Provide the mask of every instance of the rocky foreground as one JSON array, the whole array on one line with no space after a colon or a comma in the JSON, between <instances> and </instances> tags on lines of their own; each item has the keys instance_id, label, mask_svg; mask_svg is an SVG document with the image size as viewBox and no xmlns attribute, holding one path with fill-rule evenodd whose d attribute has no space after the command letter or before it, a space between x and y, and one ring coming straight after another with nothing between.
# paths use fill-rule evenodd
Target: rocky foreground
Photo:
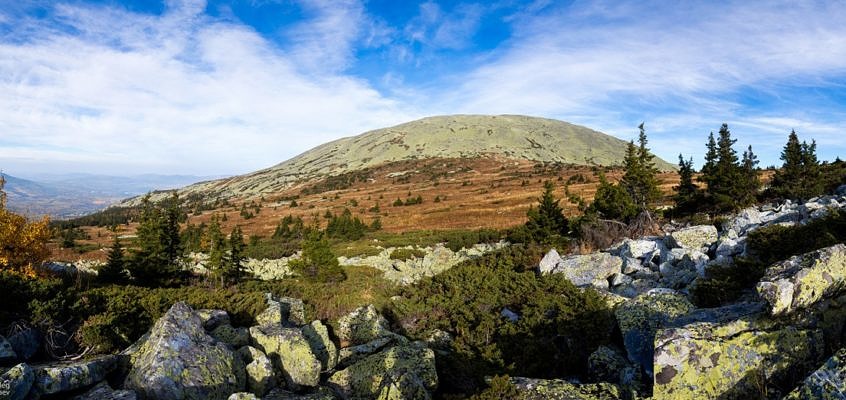
<instances>
[{"instance_id":1,"label":"rocky foreground","mask_svg":"<svg viewBox=\"0 0 846 400\"><path fill-rule=\"evenodd\" d=\"M598 253L562 257L553 249L537 265L540 274L564 274L574 285L599 291L613 310L622 341L621 346L601 346L590 355L587 376L593 384L561 379L509 378L520 399L693 399L780 398L791 399L846 399L846 245L839 244L771 264L752 290L735 303L717 308L697 308L690 302L690 293L712 268L735 268L734 259L747 255L747 234L766 225L799 225L846 206L846 196L827 196L804 203L747 209L723 223L721 232L713 226L665 227L665 235L628 240ZM390 330L387 320L372 306L362 307L336 321L334 331L321 321L306 321L302 300L266 295L265 311L256 317L256 326L233 326L225 310L194 310L181 301L173 305L138 342L121 353L79 361L45 364L26 364L39 347L38 333L27 329L0 341L0 361L13 367L0 371L0 398L157 399L431 399L438 386L436 356L449 349L450 334L439 331L431 332L428 340L415 342ZM522 316L504 308L502 317L516 322Z\"/></svg>"}]
</instances>

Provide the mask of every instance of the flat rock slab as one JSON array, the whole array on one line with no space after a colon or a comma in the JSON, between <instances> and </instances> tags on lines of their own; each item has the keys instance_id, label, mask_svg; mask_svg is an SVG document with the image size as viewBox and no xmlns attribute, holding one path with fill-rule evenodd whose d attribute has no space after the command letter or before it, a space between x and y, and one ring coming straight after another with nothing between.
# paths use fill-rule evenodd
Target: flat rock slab
<instances>
[{"instance_id":1,"label":"flat rock slab","mask_svg":"<svg viewBox=\"0 0 846 400\"><path fill-rule=\"evenodd\" d=\"M783 315L788 314L796 310L805 309L822 300L836 295L846 287L846 245L838 244L833 246L791 258L774 264L767 269L764 276L755 287L761 297L769 303L772 315Z\"/></svg>"},{"instance_id":2,"label":"flat rock slab","mask_svg":"<svg viewBox=\"0 0 846 400\"><path fill-rule=\"evenodd\" d=\"M18 364L7 371L0 376L0 398L11 400L23 400L30 391L33 385L35 377L33 370L26 364Z\"/></svg>"},{"instance_id":3,"label":"flat rock slab","mask_svg":"<svg viewBox=\"0 0 846 400\"><path fill-rule=\"evenodd\" d=\"M718 232L715 226L711 225L698 225L677 230L670 233L667 237L667 245L671 248L701 249L702 247L706 247L718 240Z\"/></svg>"},{"instance_id":4,"label":"flat rock slab","mask_svg":"<svg viewBox=\"0 0 846 400\"><path fill-rule=\"evenodd\" d=\"M623 258L606 253L593 253L585 255L577 255L569 256L560 260L548 273L561 273L576 286L592 286L604 289L608 288L608 278L614 274L622 272Z\"/></svg>"},{"instance_id":5,"label":"flat rock slab","mask_svg":"<svg viewBox=\"0 0 846 400\"><path fill-rule=\"evenodd\" d=\"M414 393L420 394L420 388L425 389L425 393L431 393L437 388L438 380L435 365L435 355L433 351L421 346L408 345L391 347L379 353L370 356L340 371L334 373L328 380L328 384L344 398L375 398L386 395L392 392L403 394L399 398L420 398L409 394Z\"/></svg>"},{"instance_id":6,"label":"flat rock slab","mask_svg":"<svg viewBox=\"0 0 846 400\"><path fill-rule=\"evenodd\" d=\"M72 362L54 363L32 366L35 374L34 390L43 395L67 392L85 387L99 382L105 379L108 374L116 368L118 358L114 355L107 355L84 361Z\"/></svg>"}]
</instances>

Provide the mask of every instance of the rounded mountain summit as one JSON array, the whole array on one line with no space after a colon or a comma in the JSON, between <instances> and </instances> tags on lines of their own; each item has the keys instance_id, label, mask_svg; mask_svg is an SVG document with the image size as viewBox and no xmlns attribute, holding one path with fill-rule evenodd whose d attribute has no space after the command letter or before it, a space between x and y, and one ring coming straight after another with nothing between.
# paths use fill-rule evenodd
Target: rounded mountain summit
<instances>
[{"instance_id":1,"label":"rounded mountain summit","mask_svg":"<svg viewBox=\"0 0 846 400\"><path fill-rule=\"evenodd\" d=\"M350 172L394 162L443 158L466 158L499 157L556 163L609 166L622 164L627 142L589 128L557 120L519 115L449 115L429 117L390 127L371 131L325 143L277 165L248 174L191 185L179 191L186 194L195 193L225 197L253 196L282 190L303 181ZM676 167L656 157L656 166L662 170L672 170Z\"/></svg>"}]
</instances>

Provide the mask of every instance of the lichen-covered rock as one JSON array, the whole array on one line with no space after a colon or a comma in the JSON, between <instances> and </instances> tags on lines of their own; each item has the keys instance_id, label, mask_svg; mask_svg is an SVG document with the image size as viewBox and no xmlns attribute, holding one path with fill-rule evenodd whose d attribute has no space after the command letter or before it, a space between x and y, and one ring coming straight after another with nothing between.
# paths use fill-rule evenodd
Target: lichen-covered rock
<instances>
[{"instance_id":1,"label":"lichen-covered rock","mask_svg":"<svg viewBox=\"0 0 846 400\"><path fill-rule=\"evenodd\" d=\"M376 309L373 305L369 305L360 307L348 314L338 319L338 329L336 333L341 343L341 347L363 344L384 336L392 336L393 334L388 328L388 322Z\"/></svg>"},{"instance_id":2,"label":"lichen-covered rock","mask_svg":"<svg viewBox=\"0 0 846 400\"><path fill-rule=\"evenodd\" d=\"M538 265L538 271L542 274L550 273L562 259L556 249L551 249L541 260Z\"/></svg>"},{"instance_id":3,"label":"lichen-covered rock","mask_svg":"<svg viewBox=\"0 0 846 400\"><path fill-rule=\"evenodd\" d=\"M400 345L384 350L333 374L328 381L329 385L344 398L375 398L381 395L384 388L393 385L401 385L402 387L388 390L397 390L401 393L420 393L415 388L421 387L430 393L436 389L438 384L438 378L435 367L435 356L433 351L422 346L408 345ZM391 382L384 382L389 378Z\"/></svg>"},{"instance_id":4,"label":"lichen-covered rock","mask_svg":"<svg viewBox=\"0 0 846 400\"><path fill-rule=\"evenodd\" d=\"M223 310L207 309L194 310L195 312L201 320L204 328L209 331L212 331L220 325L230 325L230 318L227 312Z\"/></svg>"},{"instance_id":5,"label":"lichen-covered rock","mask_svg":"<svg viewBox=\"0 0 846 400\"><path fill-rule=\"evenodd\" d=\"M426 387L425 383L414 374L405 373L402 371L396 371L383 378L376 400L430 400L432 396Z\"/></svg>"},{"instance_id":6,"label":"lichen-covered rock","mask_svg":"<svg viewBox=\"0 0 846 400\"><path fill-rule=\"evenodd\" d=\"M600 382L607 382L619 384L626 386L632 385L641 380L639 368L633 367L621 352L614 348L606 346L601 346L588 357L588 372L593 381Z\"/></svg>"},{"instance_id":7,"label":"lichen-covered rock","mask_svg":"<svg viewBox=\"0 0 846 400\"><path fill-rule=\"evenodd\" d=\"M26 364L21 363L11 368L0 376L0 397L9 400L23 400L30 391L33 385L35 376L32 369Z\"/></svg>"},{"instance_id":8,"label":"lichen-covered rock","mask_svg":"<svg viewBox=\"0 0 846 400\"><path fill-rule=\"evenodd\" d=\"M136 400L137 396L135 392L130 390L115 390L110 387L107 382L104 381L99 383L85 393L75 397L71 400Z\"/></svg>"},{"instance_id":9,"label":"lichen-covered rock","mask_svg":"<svg viewBox=\"0 0 846 400\"><path fill-rule=\"evenodd\" d=\"M337 368L344 368L380 351L384 348L396 342L396 337L390 336L385 336L361 345L346 347L339 350L339 360L337 364Z\"/></svg>"},{"instance_id":10,"label":"lichen-covered rock","mask_svg":"<svg viewBox=\"0 0 846 400\"><path fill-rule=\"evenodd\" d=\"M278 385L278 378L276 374L271 361L262 351L250 346L243 346L238 352L246 366L246 387L248 391L257 395L262 396Z\"/></svg>"},{"instance_id":11,"label":"lichen-covered rock","mask_svg":"<svg viewBox=\"0 0 846 400\"><path fill-rule=\"evenodd\" d=\"M302 331L298 328L287 328L280 325L264 325L250 328L253 346L263 351L271 360L276 368L280 370L289 388L296 390L302 387L316 387L319 383L322 364L314 353L308 341Z\"/></svg>"},{"instance_id":12,"label":"lichen-covered rock","mask_svg":"<svg viewBox=\"0 0 846 400\"><path fill-rule=\"evenodd\" d=\"M275 389L263 398L263 400L334 400L338 398L331 389L322 386L306 393L295 393L280 389Z\"/></svg>"},{"instance_id":13,"label":"lichen-covered rock","mask_svg":"<svg viewBox=\"0 0 846 400\"><path fill-rule=\"evenodd\" d=\"M715 253L718 256L729 257L737 255L743 253L745 250L745 241L739 241L734 239L728 238L724 238L719 241L716 248Z\"/></svg>"},{"instance_id":14,"label":"lichen-covered rock","mask_svg":"<svg viewBox=\"0 0 846 400\"><path fill-rule=\"evenodd\" d=\"M185 302L177 302L156 322L145 341L131 357L132 366L124 384L125 388L135 390L142 398L169 399L225 399L232 393L242 391L245 385L245 375L243 362L229 346L216 340L205 331L201 320Z\"/></svg>"},{"instance_id":15,"label":"lichen-covered rock","mask_svg":"<svg viewBox=\"0 0 846 400\"><path fill-rule=\"evenodd\" d=\"M654 240L638 239L626 239L618 249L618 255L622 257L628 257L637 259L644 258L659 250L658 244Z\"/></svg>"},{"instance_id":16,"label":"lichen-covered rock","mask_svg":"<svg viewBox=\"0 0 846 400\"><path fill-rule=\"evenodd\" d=\"M265 293L267 308L260 314L256 316L256 320L259 325L277 324L289 326L300 326L305 324L304 306L302 300L288 297L282 297L276 298L270 293Z\"/></svg>"},{"instance_id":17,"label":"lichen-covered rock","mask_svg":"<svg viewBox=\"0 0 846 400\"><path fill-rule=\"evenodd\" d=\"M718 239L718 230L712 225L698 225L680 229L670 233L667 237L667 245L672 248L677 247L689 249L699 249L709 246Z\"/></svg>"},{"instance_id":18,"label":"lichen-covered rock","mask_svg":"<svg viewBox=\"0 0 846 400\"><path fill-rule=\"evenodd\" d=\"M804 380L801 385L791 392L785 399L786 400L818 399L823 400L846 400L846 348L839 351L825 362L820 368L815 371Z\"/></svg>"},{"instance_id":19,"label":"lichen-covered rock","mask_svg":"<svg viewBox=\"0 0 846 400\"><path fill-rule=\"evenodd\" d=\"M223 324L218 326L211 331L209 335L222 342L228 344L234 348L238 348L249 344L250 338L248 329L243 327L235 328L228 324Z\"/></svg>"},{"instance_id":20,"label":"lichen-covered rock","mask_svg":"<svg viewBox=\"0 0 846 400\"><path fill-rule=\"evenodd\" d=\"M227 400L260 400L255 394L246 392L239 392L237 393L233 393L229 396Z\"/></svg>"},{"instance_id":21,"label":"lichen-covered rock","mask_svg":"<svg viewBox=\"0 0 846 400\"><path fill-rule=\"evenodd\" d=\"M35 375L33 390L42 395L68 392L85 387L104 380L108 373L114 370L117 364L117 357L113 355L107 355L84 361L51 363L33 366L33 371Z\"/></svg>"},{"instance_id":22,"label":"lichen-covered rock","mask_svg":"<svg viewBox=\"0 0 846 400\"><path fill-rule=\"evenodd\" d=\"M311 346L314 353L320 361L324 372L335 368L338 362L338 351L335 345L329 336L327 327L320 320L315 320L310 324L302 327L302 331Z\"/></svg>"},{"instance_id":23,"label":"lichen-covered rock","mask_svg":"<svg viewBox=\"0 0 846 400\"><path fill-rule=\"evenodd\" d=\"M672 328L659 331L655 341L655 369L653 399L756 398L768 388L768 383L781 383L789 376L812 368L824 348L822 331L788 326L779 326L772 321L759 317L749 317L723 324L697 323L678 328Z\"/></svg>"},{"instance_id":24,"label":"lichen-covered rock","mask_svg":"<svg viewBox=\"0 0 846 400\"><path fill-rule=\"evenodd\" d=\"M598 288L604 289L608 289L608 278L615 273L622 272L623 258L606 253L593 253L585 255L573 255L562 259L549 273L561 273L576 286L586 286L591 285Z\"/></svg>"},{"instance_id":25,"label":"lichen-covered rock","mask_svg":"<svg viewBox=\"0 0 846 400\"><path fill-rule=\"evenodd\" d=\"M539 379L516 377L512 377L511 382L516 388L519 394L516 400L617 400L629 398L626 394L619 386L609 383L587 384L576 384L560 379Z\"/></svg>"},{"instance_id":26,"label":"lichen-covered rock","mask_svg":"<svg viewBox=\"0 0 846 400\"><path fill-rule=\"evenodd\" d=\"M41 345L41 335L37 329L29 327L8 337L8 341L17 355L18 359L24 361L28 360L34 356L38 351Z\"/></svg>"},{"instance_id":27,"label":"lichen-covered rock","mask_svg":"<svg viewBox=\"0 0 846 400\"><path fill-rule=\"evenodd\" d=\"M17 355L13 349L11 345L4 336L0 336L0 363L4 363L4 364L17 359Z\"/></svg>"},{"instance_id":28,"label":"lichen-covered rock","mask_svg":"<svg viewBox=\"0 0 846 400\"><path fill-rule=\"evenodd\" d=\"M655 333L661 328L666 326L671 320L691 312L695 308L685 297L671 290L652 290L632 300L621 305L616 309L615 314L622 335L629 360L640 367L651 377L652 373Z\"/></svg>"},{"instance_id":29,"label":"lichen-covered rock","mask_svg":"<svg viewBox=\"0 0 846 400\"><path fill-rule=\"evenodd\" d=\"M764 276L758 283L756 288L760 296L770 304L772 315L784 315L798 309L804 309L825 298L834 296L846 288L846 245L838 244L833 246L791 258L774 264L767 269Z\"/></svg>"}]
</instances>

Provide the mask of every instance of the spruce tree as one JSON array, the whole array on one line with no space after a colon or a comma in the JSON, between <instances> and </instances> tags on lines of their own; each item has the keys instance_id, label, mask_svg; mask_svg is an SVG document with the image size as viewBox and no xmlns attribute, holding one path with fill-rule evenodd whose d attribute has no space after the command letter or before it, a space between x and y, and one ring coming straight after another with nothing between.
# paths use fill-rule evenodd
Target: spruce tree
<instances>
[{"instance_id":1,"label":"spruce tree","mask_svg":"<svg viewBox=\"0 0 846 400\"><path fill-rule=\"evenodd\" d=\"M603 173L599 173L599 178L600 182L593 201L588 209L588 213L592 214L596 214L602 218L624 221L628 221L639 213L638 206L633 202L631 197L621 185L616 185L609 182Z\"/></svg>"},{"instance_id":2,"label":"spruce tree","mask_svg":"<svg viewBox=\"0 0 846 400\"><path fill-rule=\"evenodd\" d=\"M710 132L708 141L706 145L705 161L701 170L701 175L699 180L709 186L712 180L713 182L716 165L718 159L717 146L713 132Z\"/></svg>"},{"instance_id":3,"label":"spruce tree","mask_svg":"<svg viewBox=\"0 0 846 400\"><path fill-rule=\"evenodd\" d=\"M717 142L717 160L707 181L708 184L707 191L711 201L717 210L724 211L735 209L739 205L736 203L737 197L742 195L745 185L742 178L742 174L736 151L732 148L736 140L731 138L731 134L727 124L723 124L719 132Z\"/></svg>"},{"instance_id":4,"label":"spruce tree","mask_svg":"<svg viewBox=\"0 0 846 400\"><path fill-rule=\"evenodd\" d=\"M245 246L242 229L237 225L230 234L228 243L229 245L229 250L224 262L221 275L223 280L230 283L239 281L243 273L243 261L245 257L243 254Z\"/></svg>"},{"instance_id":5,"label":"spruce tree","mask_svg":"<svg viewBox=\"0 0 846 400\"><path fill-rule=\"evenodd\" d=\"M816 155L816 143L813 139L810 145L803 141L802 146L802 159L804 180L802 182L802 198L807 199L822 194L824 190L820 165Z\"/></svg>"},{"instance_id":6,"label":"spruce tree","mask_svg":"<svg viewBox=\"0 0 846 400\"><path fill-rule=\"evenodd\" d=\"M737 206L746 206L754 204L759 189L761 184L758 174L757 167L758 161L757 156L753 153L751 144L743 154L741 165L742 171L740 186L736 200Z\"/></svg>"},{"instance_id":7,"label":"spruce tree","mask_svg":"<svg viewBox=\"0 0 846 400\"><path fill-rule=\"evenodd\" d=\"M552 240L557 237L565 236L569 230L567 218L563 215L563 210L559 204L560 200L556 199L554 195L554 186L550 181L544 182L544 191L538 201L538 208L531 207L527 213L528 220L525 225L529 233L534 240L540 242L547 242Z\"/></svg>"},{"instance_id":8,"label":"spruce tree","mask_svg":"<svg viewBox=\"0 0 846 400\"><path fill-rule=\"evenodd\" d=\"M679 185L674 187L676 193L674 197L675 204L675 209L681 213L688 213L696 210L696 205L698 190L697 186L693 182L693 177L694 171L692 158L686 161L679 153Z\"/></svg>"},{"instance_id":9,"label":"spruce tree","mask_svg":"<svg viewBox=\"0 0 846 400\"><path fill-rule=\"evenodd\" d=\"M115 233L113 244L109 251L107 263L98 270L98 280L105 283L123 283L125 280L124 270L126 265L125 266L124 256L121 244L117 235Z\"/></svg>"},{"instance_id":10,"label":"spruce tree","mask_svg":"<svg viewBox=\"0 0 846 400\"><path fill-rule=\"evenodd\" d=\"M204 241L208 256L207 267L214 275L222 280L225 277L223 271L225 267L226 243L217 215L213 215L209 224Z\"/></svg>"},{"instance_id":11,"label":"spruce tree","mask_svg":"<svg viewBox=\"0 0 846 400\"><path fill-rule=\"evenodd\" d=\"M302 244L302 257L298 260L293 260L289 263L295 271L308 280L320 282L338 282L346 279L346 275L340 266L336 256L332 252L328 241L322 233L315 229L312 229Z\"/></svg>"},{"instance_id":12,"label":"spruce tree","mask_svg":"<svg viewBox=\"0 0 846 400\"><path fill-rule=\"evenodd\" d=\"M820 194L823 190L820 165L816 155L816 144L814 140L809 144L805 142L800 143L795 130L789 134L788 140L779 158L784 162L781 168L775 172L771 185L771 191L779 197L806 199Z\"/></svg>"}]
</instances>

